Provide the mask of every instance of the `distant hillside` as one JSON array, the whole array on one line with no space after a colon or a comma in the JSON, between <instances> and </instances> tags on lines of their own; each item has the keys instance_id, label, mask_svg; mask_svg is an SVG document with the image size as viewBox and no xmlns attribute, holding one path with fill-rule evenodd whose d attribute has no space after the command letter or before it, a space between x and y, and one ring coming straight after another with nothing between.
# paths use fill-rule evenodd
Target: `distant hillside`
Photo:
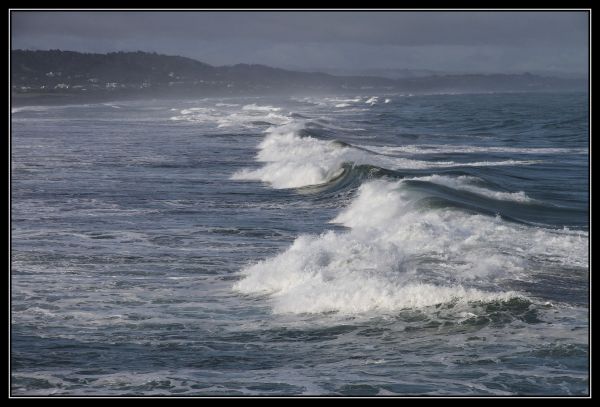
<instances>
[{"instance_id":1,"label":"distant hillside","mask_svg":"<svg viewBox=\"0 0 600 407\"><path fill-rule=\"evenodd\" d=\"M321 73L298 72L259 65L242 64L231 66L215 67L189 58L142 52L120 52L104 54L95 54L56 50L44 51L12 50L11 55L11 87L13 99L22 99L28 96L105 96L115 97L129 96L194 95L192 96L270 93L370 92L374 91L423 93L438 92L480 92L585 90L587 86L584 80L551 78L528 74L518 75L436 75L397 79L362 76L337 76Z\"/></svg>"}]
</instances>

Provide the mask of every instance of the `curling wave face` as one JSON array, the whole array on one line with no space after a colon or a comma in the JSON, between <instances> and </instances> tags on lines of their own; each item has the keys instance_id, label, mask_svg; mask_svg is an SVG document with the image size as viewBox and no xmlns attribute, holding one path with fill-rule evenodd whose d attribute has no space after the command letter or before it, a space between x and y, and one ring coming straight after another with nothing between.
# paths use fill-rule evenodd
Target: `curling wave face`
<instances>
[{"instance_id":1,"label":"curling wave face","mask_svg":"<svg viewBox=\"0 0 600 407\"><path fill-rule=\"evenodd\" d=\"M445 161L433 162L386 155L375 152L368 146L359 147L335 140L331 141L318 139L311 136L303 136L299 134L305 129L305 123L296 121L289 124L268 128L266 137L259 146L259 151L256 158L259 162L265 163L263 167L254 170L244 169L233 174L232 179L243 180L256 180L266 182L276 189L296 188L327 183L341 174L343 165L347 163L354 165L371 165L391 169L417 169L483 166L524 165L537 163L535 160L510 160L458 163L451 161ZM523 195L521 199L527 199Z\"/></svg>"},{"instance_id":2,"label":"curling wave face","mask_svg":"<svg viewBox=\"0 0 600 407\"><path fill-rule=\"evenodd\" d=\"M423 161L377 153L377 147L359 146L302 135L307 123L296 123L269 129L256 157L264 165L258 169L237 171L231 178L241 180L258 180L269 183L273 188L333 188L349 177L360 182L354 199L332 222L348 227L348 231L330 231L317 235L299 236L289 249L276 256L245 268L242 272L243 278L234 285L234 290L244 294L269 295L274 313L317 313L324 312L357 313L427 307L444 303L503 301L526 295L513 290L511 282L530 279L535 271L558 262L566 267L587 267L587 233L542 228L507 221L492 213L504 200L516 205L532 205L532 213L539 209L536 202L522 191L513 192L488 189L484 180L471 176L430 175L404 178L399 171L461 166L527 165L533 162L514 160L458 163ZM484 204L457 205L452 196L468 192ZM443 188L443 193L436 193L436 186Z\"/></svg>"},{"instance_id":3,"label":"curling wave face","mask_svg":"<svg viewBox=\"0 0 600 407\"><path fill-rule=\"evenodd\" d=\"M109 104L16 108L11 117L13 194L11 285L11 392L20 395L365 395L589 395L588 159L587 94L525 94L438 96L373 95L301 98L241 97L195 100L122 101Z\"/></svg>"},{"instance_id":4,"label":"curling wave face","mask_svg":"<svg viewBox=\"0 0 600 407\"><path fill-rule=\"evenodd\" d=\"M350 228L347 232L330 231L318 236L300 236L289 249L274 258L265 260L243 270L244 279L235 284L234 289L242 293L271 295L274 312L302 313L335 311L346 313L374 311L392 311L407 308L420 308L448 302L465 302L503 300L522 295L509 290L511 280L528 277L528 268L537 267L529 260L535 256L541 263L559 258L568 266L584 266L587 242L584 236L573 232L538 229L508 223L499 218L468 214L452 209L428 209L426 196L410 188L402 181L373 180L365 183L359 188L356 199L332 221Z\"/></svg>"},{"instance_id":5,"label":"curling wave face","mask_svg":"<svg viewBox=\"0 0 600 407\"><path fill-rule=\"evenodd\" d=\"M468 176L454 177L435 174L394 180L389 177L363 182L350 205L332 221L351 229L345 232L330 231L318 236L305 235L298 238L289 249L273 258L262 261L242 270L244 278L233 286L240 293L270 295L274 313L310 313L334 311L344 313L394 310L425 307L443 303L503 300L522 295L510 289L510 281L528 278L528 270L542 267L545 262L559 261L567 267L586 267L587 237L583 233L536 228L506 222L503 218L470 213L445 205L427 193L427 189L419 188L420 183L441 185L449 189L466 191L487 199L525 204L534 201L521 191L515 192L494 191L481 185L482 180ZM301 136L305 123L270 128L259 148L256 160L265 164L256 170L242 170L233 175L233 179L261 180L276 188L295 188L331 184L361 165L386 171L380 167L399 169L417 169L454 166L452 162L429 162L378 154L367 146L357 147L342 142L322 140L309 136ZM510 165L530 163L510 160L502 162L473 162L466 165ZM378 171L372 171L367 174L367 179Z\"/></svg>"}]
</instances>

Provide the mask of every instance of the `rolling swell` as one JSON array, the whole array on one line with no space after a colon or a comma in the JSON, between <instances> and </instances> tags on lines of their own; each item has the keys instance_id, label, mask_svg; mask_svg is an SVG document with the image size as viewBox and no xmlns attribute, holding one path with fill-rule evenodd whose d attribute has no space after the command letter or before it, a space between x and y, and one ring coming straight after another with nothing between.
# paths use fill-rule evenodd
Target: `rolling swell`
<instances>
[{"instance_id":1,"label":"rolling swell","mask_svg":"<svg viewBox=\"0 0 600 407\"><path fill-rule=\"evenodd\" d=\"M419 177L400 171L391 170L367 164L357 165L345 162L342 166L342 172L326 182L321 184L304 186L297 189L300 194L319 194L319 199L330 199L340 192L357 189L363 182L375 179L400 180L405 188L425 193L428 198L421 201L423 208L432 209L457 209L469 213L493 216L501 216L503 220L531 226L541 226L552 228L557 224L568 225L577 228L584 227L584 223L575 221L580 211L572 208L553 206L538 200L531 199L522 193L512 193L478 187L471 190L461 188L460 184L453 187L439 182L440 177L443 181L451 180L450 185L455 183L451 181L467 178L472 182L488 184L488 182L478 178L462 175L454 177L425 176ZM467 189L472 185L466 184Z\"/></svg>"},{"instance_id":2,"label":"rolling swell","mask_svg":"<svg viewBox=\"0 0 600 407\"><path fill-rule=\"evenodd\" d=\"M14 192L12 293L13 367L10 390L19 395L136 395L293 395L584 395L589 394L588 235L585 228L562 229L584 217L567 211L588 207L587 168L587 137L585 123L541 130L540 124L578 117L586 110L586 97L578 107L570 95L519 95L396 97L389 104L333 100L323 105L260 97L177 101L164 107L164 101L119 103L120 109L102 106L14 114ZM518 110L528 117L526 132L469 133L465 128L503 121L521 101L536 102ZM485 166L484 162L524 159L544 163ZM244 169L251 181L227 181L233 172ZM535 224L541 211L549 211L548 222L552 227ZM364 109L338 107L358 102ZM319 128L308 123L323 116Z\"/></svg>"},{"instance_id":3,"label":"rolling swell","mask_svg":"<svg viewBox=\"0 0 600 407\"><path fill-rule=\"evenodd\" d=\"M520 194L497 192L488 192L491 190L482 190L485 192L466 190L428 181L425 176L423 180L417 178L404 180L404 184L408 187L423 191L431 197L428 206L430 208L455 208L476 213L492 216L500 216L505 220L531 226L555 227L556 224L569 224L574 227L580 227L584 225L573 220L578 218L572 215L579 213L576 209L551 206L540 201L529 199L524 195Z\"/></svg>"},{"instance_id":4,"label":"rolling swell","mask_svg":"<svg viewBox=\"0 0 600 407\"><path fill-rule=\"evenodd\" d=\"M328 196L341 191L354 190L366 180L381 178L400 179L404 177L400 172L366 164L358 165L351 163L343 163L341 173L321 184L302 186L296 190L301 193L311 193L320 194Z\"/></svg>"},{"instance_id":5,"label":"rolling swell","mask_svg":"<svg viewBox=\"0 0 600 407\"><path fill-rule=\"evenodd\" d=\"M513 160L503 163L480 161L461 163L424 161L382 154L366 146L357 147L345 141L325 139L332 131L308 130L301 122L269 128L255 159L264 164L257 169L246 169L233 174L232 179L263 181L275 188L294 188L301 194L314 194L324 199L337 199L342 191L351 191L353 195L346 207L332 222L346 227L348 231L299 236L289 249L272 258L261 261L242 270L243 278L234 285L234 290L245 294L268 295L274 313L309 313L336 312L340 313L389 312L405 309L421 309L445 303L475 304L481 302L511 301L515 298L527 298L529 294L515 290L514 281L527 279L546 265L558 262L569 267L586 267L587 233L537 227L571 217L571 209L551 207L522 193L490 189L493 184L460 171L453 173L446 168L529 164ZM445 168L441 176L430 171Z\"/></svg>"},{"instance_id":6,"label":"rolling swell","mask_svg":"<svg viewBox=\"0 0 600 407\"><path fill-rule=\"evenodd\" d=\"M500 215L506 220L531 225L541 225L549 227L585 227L585 221L575 221L583 218L576 209L554 206L532 198L521 191L514 192L504 191L497 183L481 178L481 172L477 170L477 176L469 169L478 166L485 168L486 162L464 163L431 162L391 156L375 147L357 146L338 139L328 140L330 131L307 128L306 123L299 122L267 129L267 137L259 146L257 160L266 164L262 167L254 170L245 169L235 173L232 178L244 180L258 180L268 183L275 188L295 188L302 194L318 193L330 197L343 190L355 189L365 180L383 178L395 180L405 178L405 185L427 192L431 197L429 206L458 208L472 212L493 216ZM445 167L462 166L462 170L449 169ZM431 168L440 168L432 175Z\"/></svg>"}]
</instances>

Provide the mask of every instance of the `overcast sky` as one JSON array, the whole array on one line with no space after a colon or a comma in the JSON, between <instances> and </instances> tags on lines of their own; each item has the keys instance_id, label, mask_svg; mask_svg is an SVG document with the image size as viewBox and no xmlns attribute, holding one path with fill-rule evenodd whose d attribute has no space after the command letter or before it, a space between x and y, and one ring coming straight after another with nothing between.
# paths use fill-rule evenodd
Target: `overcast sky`
<instances>
[{"instance_id":1,"label":"overcast sky","mask_svg":"<svg viewBox=\"0 0 600 407\"><path fill-rule=\"evenodd\" d=\"M405 11L367 12L71 12L26 12L12 11L12 49L56 49L92 52L127 51L139 50L191 57L215 65L226 65L238 63L258 63L279 67L301 69L341 69L358 72L367 69L424 69L446 72L559 72L585 74L588 68L588 13L581 11L559 12L412 12Z\"/></svg>"}]
</instances>

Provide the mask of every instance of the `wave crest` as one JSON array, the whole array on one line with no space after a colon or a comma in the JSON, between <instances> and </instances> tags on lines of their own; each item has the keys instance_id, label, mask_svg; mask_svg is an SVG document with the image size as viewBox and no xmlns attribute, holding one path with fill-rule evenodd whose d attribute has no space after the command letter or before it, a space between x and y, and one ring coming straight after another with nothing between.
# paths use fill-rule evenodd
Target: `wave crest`
<instances>
[{"instance_id":1,"label":"wave crest","mask_svg":"<svg viewBox=\"0 0 600 407\"><path fill-rule=\"evenodd\" d=\"M561 258L575 266L580 265L586 250L586 240L573 233L540 229L508 224L500 219L468 214L454 210L426 210L421 204L423 197L408 188L400 181L373 180L362 184L355 199L333 221L351 229L346 232L330 231L318 236L305 235L298 238L289 249L273 258L262 261L243 270L244 278L235 284L234 289L243 294L270 294L274 313L306 313L336 311L342 313L399 310L405 308L425 307L452 301L462 302L503 300L519 295L506 288L508 282L527 273L531 256L541 258L547 253L561 254Z\"/></svg>"}]
</instances>

